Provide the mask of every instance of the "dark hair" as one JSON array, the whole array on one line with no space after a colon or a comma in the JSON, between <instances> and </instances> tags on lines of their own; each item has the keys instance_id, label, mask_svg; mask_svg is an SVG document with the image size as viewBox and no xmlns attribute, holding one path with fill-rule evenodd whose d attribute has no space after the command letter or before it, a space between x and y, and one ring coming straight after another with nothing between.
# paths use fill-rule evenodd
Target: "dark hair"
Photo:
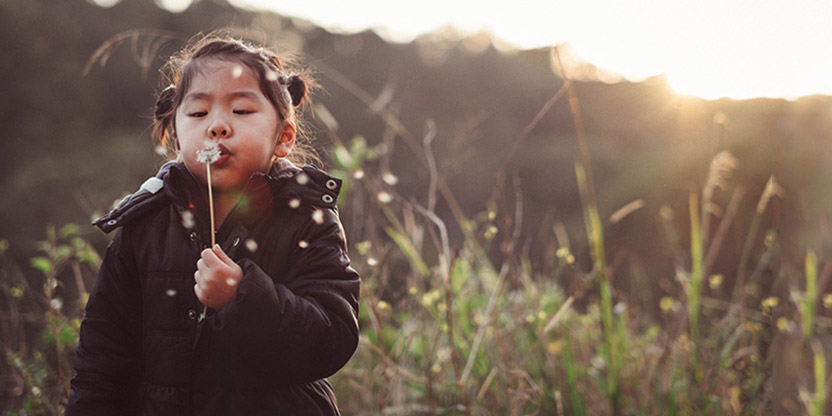
<instances>
[{"instance_id":1,"label":"dark hair","mask_svg":"<svg viewBox=\"0 0 832 416\"><path fill-rule=\"evenodd\" d=\"M167 85L158 95L155 103L153 136L161 145L171 148L175 139L175 113L195 76L204 68L206 58L238 62L244 65L256 75L262 92L276 109L281 120L291 119L295 121L298 130L294 147L289 158L296 163L304 163L318 160L314 151L302 143L301 124L299 107L307 102L307 93L311 87L317 86L307 72L295 72L284 67L284 61L292 61L292 57L284 56L279 58L277 54L261 46L256 46L220 33L215 33L197 39L179 53L171 58L161 69L163 85Z\"/></svg>"}]
</instances>

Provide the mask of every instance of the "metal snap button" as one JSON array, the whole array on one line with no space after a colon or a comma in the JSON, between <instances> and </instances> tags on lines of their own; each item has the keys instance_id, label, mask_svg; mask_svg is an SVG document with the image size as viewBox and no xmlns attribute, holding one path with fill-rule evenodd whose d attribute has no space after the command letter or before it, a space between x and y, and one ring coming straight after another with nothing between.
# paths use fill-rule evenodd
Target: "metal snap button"
<instances>
[{"instance_id":1,"label":"metal snap button","mask_svg":"<svg viewBox=\"0 0 832 416\"><path fill-rule=\"evenodd\" d=\"M334 179L330 179L326 181L326 187L330 190L335 190L337 187L337 183Z\"/></svg>"},{"instance_id":2,"label":"metal snap button","mask_svg":"<svg viewBox=\"0 0 832 416\"><path fill-rule=\"evenodd\" d=\"M328 203L326 204L331 204L334 200L332 196L328 194L324 194L322 197L323 202Z\"/></svg>"},{"instance_id":3,"label":"metal snap button","mask_svg":"<svg viewBox=\"0 0 832 416\"><path fill-rule=\"evenodd\" d=\"M195 310L192 309L188 311L188 318L192 320L195 320L197 316L197 314Z\"/></svg>"},{"instance_id":4,"label":"metal snap button","mask_svg":"<svg viewBox=\"0 0 832 416\"><path fill-rule=\"evenodd\" d=\"M115 225L117 224L117 220L113 219L112 219L108 221L107 220L107 225Z\"/></svg>"},{"instance_id":5,"label":"metal snap button","mask_svg":"<svg viewBox=\"0 0 832 416\"><path fill-rule=\"evenodd\" d=\"M190 240L195 241L197 237L197 233L194 231L192 231L189 235Z\"/></svg>"},{"instance_id":6,"label":"metal snap button","mask_svg":"<svg viewBox=\"0 0 832 416\"><path fill-rule=\"evenodd\" d=\"M241 240L240 237L236 237L232 244L233 247L237 247Z\"/></svg>"}]
</instances>

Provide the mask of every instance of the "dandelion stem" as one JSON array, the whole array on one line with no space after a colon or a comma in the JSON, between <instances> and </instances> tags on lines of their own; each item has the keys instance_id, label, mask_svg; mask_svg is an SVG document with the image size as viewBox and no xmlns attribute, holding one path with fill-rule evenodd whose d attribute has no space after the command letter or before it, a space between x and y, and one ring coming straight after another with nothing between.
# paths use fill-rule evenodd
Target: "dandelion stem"
<instances>
[{"instance_id":1,"label":"dandelion stem","mask_svg":"<svg viewBox=\"0 0 832 416\"><path fill-rule=\"evenodd\" d=\"M211 178L210 161L204 165L206 165L208 194L209 208L210 221L211 229L211 244L212 250L216 243L215 230L215 222L213 202L212 185ZM202 314L203 320L207 313L207 307L208 306L204 305Z\"/></svg>"},{"instance_id":2,"label":"dandelion stem","mask_svg":"<svg viewBox=\"0 0 832 416\"><path fill-rule=\"evenodd\" d=\"M211 235L211 244L212 248L216 243L215 230L215 222L213 202L212 187L211 176L210 163L206 163L207 179L208 192L209 210L210 215Z\"/></svg>"}]
</instances>

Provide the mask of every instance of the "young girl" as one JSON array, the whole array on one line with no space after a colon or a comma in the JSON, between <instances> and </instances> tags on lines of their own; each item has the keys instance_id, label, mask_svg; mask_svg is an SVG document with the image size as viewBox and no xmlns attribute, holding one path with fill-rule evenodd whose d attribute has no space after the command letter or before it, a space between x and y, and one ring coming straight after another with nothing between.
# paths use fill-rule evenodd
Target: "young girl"
<instances>
[{"instance_id":1,"label":"young girl","mask_svg":"<svg viewBox=\"0 0 832 416\"><path fill-rule=\"evenodd\" d=\"M342 368L358 346L357 314L360 277L351 267L335 201L342 182L311 166L296 167L286 159L295 147L298 127L295 113L308 91L303 77L288 72L273 53L224 37L207 37L173 59L166 67L173 84L161 93L156 104L154 136L176 148L178 159L163 166L158 175L95 224L106 232L118 229L108 249L85 311L75 362L68 415L339 415L332 388L324 379ZM198 154L206 148L215 148L219 157L208 167ZM212 188L216 244L212 246L208 183Z\"/></svg>"}]
</instances>

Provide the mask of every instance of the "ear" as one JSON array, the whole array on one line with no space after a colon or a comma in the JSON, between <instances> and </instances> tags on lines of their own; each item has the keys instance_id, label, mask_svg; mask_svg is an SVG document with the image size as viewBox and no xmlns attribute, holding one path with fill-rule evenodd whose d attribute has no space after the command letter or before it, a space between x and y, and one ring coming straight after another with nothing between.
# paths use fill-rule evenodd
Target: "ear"
<instances>
[{"instance_id":1,"label":"ear","mask_svg":"<svg viewBox=\"0 0 832 416\"><path fill-rule=\"evenodd\" d=\"M274 155L279 158L286 157L291 151L294 145L296 136L296 128L294 122L290 121L285 121L279 131L274 151Z\"/></svg>"}]
</instances>

